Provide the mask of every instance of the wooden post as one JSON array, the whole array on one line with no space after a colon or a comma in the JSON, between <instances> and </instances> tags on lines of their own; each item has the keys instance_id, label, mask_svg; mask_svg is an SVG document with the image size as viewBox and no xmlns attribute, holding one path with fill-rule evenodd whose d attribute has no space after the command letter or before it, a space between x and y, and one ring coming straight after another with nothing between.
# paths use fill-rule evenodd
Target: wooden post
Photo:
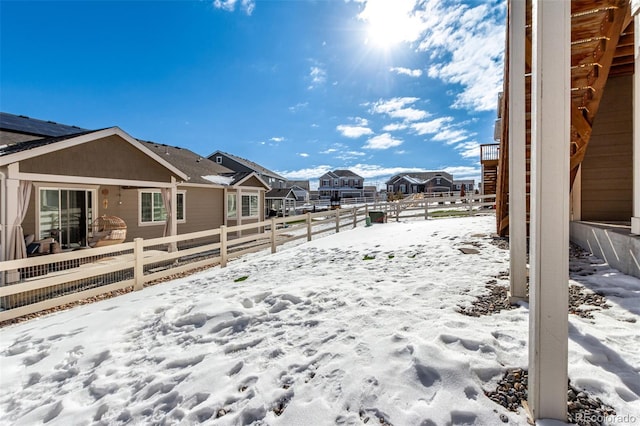
<instances>
[{"instance_id":1,"label":"wooden post","mask_svg":"<svg viewBox=\"0 0 640 426\"><path fill-rule=\"evenodd\" d=\"M532 20L532 144L531 167L531 260L529 342L529 377L528 400L533 420L547 418L567 421L568 343L568 253L569 221L569 163L571 82L570 77L571 37L570 2L551 0L533 1Z\"/></svg>"},{"instance_id":2,"label":"wooden post","mask_svg":"<svg viewBox=\"0 0 640 426\"><path fill-rule=\"evenodd\" d=\"M353 228L356 228L357 226L357 209L355 206L352 210L353 220Z\"/></svg>"},{"instance_id":3,"label":"wooden post","mask_svg":"<svg viewBox=\"0 0 640 426\"><path fill-rule=\"evenodd\" d=\"M336 219L336 233L339 233L340 227L340 209L338 208L336 209L335 210L336 216L335 221Z\"/></svg>"},{"instance_id":4,"label":"wooden post","mask_svg":"<svg viewBox=\"0 0 640 426\"><path fill-rule=\"evenodd\" d=\"M526 122L525 99L525 50L526 4L525 0L510 0L508 7L509 25L509 75L508 102L509 180L509 214L510 286L509 299L512 304L528 300L526 282L527 276L526 259L527 251L526 240L527 236L526 223Z\"/></svg>"},{"instance_id":5,"label":"wooden post","mask_svg":"<svg viewBox=\"0 0 640 426\"><path fill-rule=\"evenodd\" d=\"M277 249L276 238L277 235L276 230L276 220L275 218L271 218L271 233L270 237L271 241L271 254L276 253Z\"/></svg>"},{"instance_id":6,"label":"wooden post","mask_svg":"<svg viewBox=\"0 0 640 426\"><path fill-rule=\"evenodd\" d=\"M227 241L228 236L227 232L227 228L225 225L221 225L220 228L220 259L221 257L220 264L221 267L226 267L228 262Z\"/></svg>"},{"instance_id":7,"label":"wooden post","mask_svg":"<svg viewBox=\"0 0 640 426\"><path fill-rule=\"evenodd\" d=\"M307 212L306 214L307 234L307 241L311 241L312 239L312 222L311 213Z\"/></svg>"},{"instance_id":8,"label":"wooden post","mask_svg":"<svg viewBox=\"0 0 640 426\"><path fill-rule=\"evenodd\" d=\"M640 1L632 0L632 14L635 14L634 21L634 41L635 70L633 78L633 182L633 209L631 221L631 234L640 235Z\"/></svg>"},{"instance_id":9,"label":"wooden post","mask_svg":"<svg viewBox=\"0 0 640 426\"><path fill-rule=\"evenodd\" d=\"M425 197L424 202L424 216L425 220L428 220L428 201Z\"/></svg>"},{"instance_id":10,"label":"wooden post","mask_svg":"<svg viewBox=\"0 0 640 426\"><path fill-rule=\"evenodd\" d=\"M143 289L144 285L144 266L143 262L144 256L143 238L135 238L134 241L134 291L138 291Z\"/></svg>"},{"instance_id":11,"label":"wooden post","mask_svg":"<svg viewBox=\"0 0 640 426\"><path fill-rule=\"evenodd\" d=\"M398 201L395 206L396 206L395 210L396 222L399 222L400 208L400 201Z\"/></svg>"}]
</instances>

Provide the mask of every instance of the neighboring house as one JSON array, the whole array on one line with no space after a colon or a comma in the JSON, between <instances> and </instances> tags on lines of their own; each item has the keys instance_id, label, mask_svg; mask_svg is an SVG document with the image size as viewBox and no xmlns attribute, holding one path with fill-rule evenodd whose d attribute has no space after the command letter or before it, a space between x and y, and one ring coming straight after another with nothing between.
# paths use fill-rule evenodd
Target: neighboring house
<instances>
[{"instance_id":1,"label":"neighboring house","mask_svg":"<svg viewBox=\"0 0 640 426\"><path fill-rule=\"evenodd\" d=\"M451 192L455 190L453 176L447 172L441 171L432 171L428 172L422 172L399 174L392 177L386 183L387 193L402 194Z\"/></svg>"},{"instance_id":2,"label":"neighboring house","mask_svg":"<svg viewBox=\"0 0 640 426\"><path fill-rule=\"evenodd\" d=\"M93 131L4 113L0 117L0 195L1 229L6 229L0 242L2 259L23 257L19 244L24 235L34 234L36 240L54 235L63 249L86 247L92 234L92 224L96 218L105 215L120 217L127 223L127 241L137 237L150 238L215 228L225 223L231 225L264 219L264 192L269 187L255 174L225 174L227 170L187 150L139 141L117 127ZM177 218L167 224L167 217Z\"/></svg>"},{"instance_id":3,"label":"neighboring house","mask_svg":"<svg viewBox=\"0 0 640 426\"><path fill-rule=\"evenodd\" d=\"M472 178L467 180L454 180L453 185L453 190L456 191L460 191L463 187L466 193L468 193L475 190L475 182Z\"/></svg>"},{"instance_id":4,"label":"neighboring house","mask_svg":"<svg viewBox=\"0 0 640 426\"><path fill-rule=\"evenodd\" d=\"M364 179L360 176L348 170L337 170L333 171L329 171L320 177L318 190L320 199L327 199L336 198L340 199L345 198L360 198L364 196Z\"/></svg>"},{"instance_id":5,"label":"neighboring house","mask_svg":"<svg viewBox=\"0 0 640 426\"><path fill-rule=\"evenodd\" d=\"M286 179L274 172L252 161L221 151L217 151L207 157L212 161L236 172L254 172L272 188L285 188Z\"/></svg>"},{"instance_id":6,"label":"neighboring house","mask_svg":"<svg viewBox=\"0 0 640 426\"><path fill-rule=\"evenodd\" d=\"M294 192L297 201L309 202L310 198L310 184L309 180L290 180L285 182L285 188L292 188Z\"/></svg>"},{"instance_id":7,"label":"neighboring house","mask_svg":"<svg viewBox=\"0 0 640 426\"><path fill-rule=\"evenodd\" d=\"M267 216L283 215L283 214L288 216L293 209L294 211L298 200L294 191L293 188L275 188L277 189L272 189L265 194L265 205Z\"/></svg>"}]
</instances>

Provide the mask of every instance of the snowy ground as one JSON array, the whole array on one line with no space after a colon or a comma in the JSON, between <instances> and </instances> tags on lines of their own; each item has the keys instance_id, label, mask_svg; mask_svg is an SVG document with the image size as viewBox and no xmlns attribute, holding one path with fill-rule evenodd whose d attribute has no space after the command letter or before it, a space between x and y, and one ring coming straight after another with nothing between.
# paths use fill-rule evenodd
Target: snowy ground
<instances>
[{"instance_id":1,"label":"snowy ground","mask_svg":"<svg viewBox=\"0 0 640 426\"><path fill-rule=\"evenodd\" d=\"M525 413L510 413L484 396L484 390L493 390L507 367L527 367L528 308L524 307L474 319L456 312L457 305L469 305L492 278L507 286L508 251L490 244L496 218L490 216L391 223L349 230L270 255L254 255L211 270L129 294L0 329L0 424L30 425L45 422L49 425L124 424L257 424L280 425L391 424L396 425L501 424L500 413L511 424L526 425ZM569 372L572 383L614 407L619 415L631 415L640 420L640 280L584 263L574 268L577 280L606 294L610 309L594 311L594 320L570 315ZM477 247L479 254L462 254L460 247Z\"/></svg>"}]
</instances>

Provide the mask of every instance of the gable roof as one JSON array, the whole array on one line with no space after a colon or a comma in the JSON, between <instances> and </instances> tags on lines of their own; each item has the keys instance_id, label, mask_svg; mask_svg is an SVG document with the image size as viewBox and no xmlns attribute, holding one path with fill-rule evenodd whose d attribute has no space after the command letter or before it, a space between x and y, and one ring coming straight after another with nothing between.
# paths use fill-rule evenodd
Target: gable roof
<instances>
[{"instance_id":1,"label":"gable roof","mask_svg":"<svg viewBox=\"0 0 640 426\"><path fill-rule=\"evenodd\" d=\"M220 175L228 175L233 173L233 171L225 167L195 153L187 149L179 147L156 143L148 141L140 141L148 148L162 158L186 174L189 178L189 183L206 184L213 184L212 179L206 179L205 176ZM222 184L223 179L219 184Z\"/></svg>"},{"instance_id":2,"label":"gable roof","mask_svg":"<svg viewBox=\"0 0 640 426\"><path fill-rule=\"evenodd\" d=\"M268 199L276 199L289 198L289 196L292 192L291 188L277 188L269 191L265 194L265 198ZM295 199L295 194L294 197Z\"/></svg>"},{"instance_id":3,"label":"gable roof","mask_svg":"<svg viewBox=\"0 0 640 426\"><path fill-rule=\"evenodd\" d=\"M353 177L362 179L362 177L353 172L349 170L343 169L338 169L340 170L335 170L334 169L333 174L339 177Z\"/></svg>"},{"instance_id":4,"label":"gable roof","mask_svg":"<svg viewBox=\"0 0 640 426\"><path fill-rule=\"evenodd\" d=\"M289 180L285 182L286 187L294 187L296 186L309 192L310 186L309 180Z\"/></svg>"},{"instance_id":5,"label":"gable roof","mask_svg":"<svg viewBox=\"0 0 640 426\"><path fill-rule=\"evenodd\" d=\"M254 162L244 158L236 156L219 150L208 156L208 158L212 160L216 155L220 155L225 156L260 174L270 177L282 180L285 180L285 178L270 170Z\"/></svg>"},{"instance_id":6,"label":"gable roof","mask_svg":"<svg viewBox=\"0 0 640 426\"><path fill-rule=\"evenodd\" d=\"M0 149L0 166L18 162L53 152L62 150L110 136L116 135L132 145L173 173L176 176L184 180L188 180L188 176L171 164L156 154L136 139L132 137L118 127L111 127L111 128L52 138L45 138L32 141L22 142L4 147Z\"/></svg>"},{"instance_id":7,"label":"gable roof","mask_svg":"<svg viewBox=\"0 0 640 426\"><path fill-rule=\"evenodd\" d=\"M0 130L5 130L18 133L44 137L56 137L84 133L90 131L76 126L72 126L61 124L51 121L46 121L32 118L22 115L16 115L4 112L0 112Z\"/></svg>"}]
</instances>

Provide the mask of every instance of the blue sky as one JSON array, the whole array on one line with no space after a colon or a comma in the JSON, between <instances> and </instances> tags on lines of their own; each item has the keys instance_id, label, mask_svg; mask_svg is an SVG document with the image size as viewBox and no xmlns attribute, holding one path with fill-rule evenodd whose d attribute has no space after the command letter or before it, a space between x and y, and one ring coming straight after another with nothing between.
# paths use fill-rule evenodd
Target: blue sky
<instances>
[{"instance_id":1,"label":"blue sky","mask_svg":"<svg viewBox=\"0 0 640 426\"><path fill-rule=\"evenodd\" d=\"M323 0L105 1L1 1L0 6L0 107L1 111L93 129L118 126L136 138L188 148L204 156L220 149L249 159L292 179L311 179L313 184L326 171L346 167L364 176L369 184L381 184L391 175L405 171L446 170L459 179L473 178L480 182L479 144L492 143L498 93L501 89L505 14L505 0Z\"/></svg>"}]
</instances>

